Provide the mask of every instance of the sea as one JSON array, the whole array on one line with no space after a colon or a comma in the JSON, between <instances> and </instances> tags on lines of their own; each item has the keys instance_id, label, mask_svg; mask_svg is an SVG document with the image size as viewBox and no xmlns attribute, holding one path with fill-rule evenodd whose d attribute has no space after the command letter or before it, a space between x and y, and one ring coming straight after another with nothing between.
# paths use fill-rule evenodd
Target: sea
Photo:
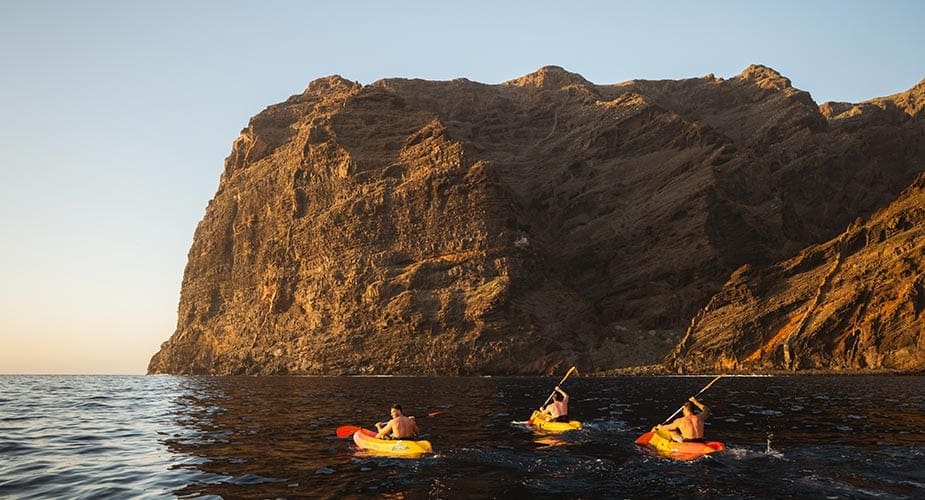
<instances>
[{"instance_id":1,"label":"sea","mask_svg":"<svg viewBox=\"0 0 925 500\"><path fill-rule=\"evenodd\" d=\"M713 412L706 426L707 439L725 442L726 450L691 461L679 461L655 455L633 443L637 437L673 414L688 397L699 392L712 378L656 376L598 377L574 376L561 385L571 395L570 415L585 424L582 430L556 435L535 433L526 423L531 411L543 403L560 379L552 377L191 377L169 376L0 376L0 498L10 498L570 498L925 498L925 376L725 376L698 398ZM411 459L370 455L334 433L339 425L367 426L387 419L390 405L397 402L415 416L424 438L432 442L434 453Z\"/></svg>"}]
</instances>

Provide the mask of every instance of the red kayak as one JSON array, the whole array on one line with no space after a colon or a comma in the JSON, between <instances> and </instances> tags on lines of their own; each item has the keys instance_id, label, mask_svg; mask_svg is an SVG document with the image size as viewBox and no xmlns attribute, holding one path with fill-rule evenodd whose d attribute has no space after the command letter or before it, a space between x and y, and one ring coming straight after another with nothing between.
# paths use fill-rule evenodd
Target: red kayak
<instances>
[{"instance_id":1,"label":"red kayak","mask_svg":"<svg viewBox=\"0 0 925 500\"><path fill-rule=\"evenodd\" d=\"M647 432L638 438L635 442L638 445L647 447L656 451L661 455L680 460L692 460L703 456L707 454L725 450L724 443L714 441L706 442L677 442L672 439L669 432L661 429L660 430Z\"/></svg>"}]
</instances>

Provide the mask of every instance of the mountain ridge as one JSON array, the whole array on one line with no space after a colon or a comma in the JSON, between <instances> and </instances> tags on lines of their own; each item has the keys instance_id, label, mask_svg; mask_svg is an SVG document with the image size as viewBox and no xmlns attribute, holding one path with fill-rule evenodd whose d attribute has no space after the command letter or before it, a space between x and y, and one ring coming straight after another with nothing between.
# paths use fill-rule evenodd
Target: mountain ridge
<instances>
[{"instance_id":1,"label":"mountain ridge","mask_svg":"<svg viewBox=\"0 0 925 500\"><path fill-rule=\"evenodd\" d=\"M692 320L740 267L772 265L840 235L849 224L889 205L923 168L925 152L916 87L904 99L915 113L902 120L874 105L859 108L848 121L839 105L820 106L773 69L754 64L727 81L713 77L598 85L554 65L494 86L462 79L440 82L390 77L365 86L334 75L312 81L304 91L257 114L234 142L216 193L196 231L184 276L176 331L152 358L148 373L243 374L351 374L374 373L473 374L550 373L575 362L597 371L656 364L674 350Z\"/></svg>"}]
</instances>

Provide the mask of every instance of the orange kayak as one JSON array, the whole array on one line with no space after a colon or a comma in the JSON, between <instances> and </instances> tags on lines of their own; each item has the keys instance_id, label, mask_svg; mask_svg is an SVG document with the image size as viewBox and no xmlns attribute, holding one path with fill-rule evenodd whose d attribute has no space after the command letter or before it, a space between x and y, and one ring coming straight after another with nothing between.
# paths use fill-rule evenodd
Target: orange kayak
<instances>
[{"instance_id":1,"label":"orange kayak","mask_svg":"<svg viewBox=\"0 0 925 500\"><path fill-rule=\"evenodd\" d=\"M725 450L724 443L714 441L706 442L677 442L672 439L668 431L659 430L657 431L650 431L640 436L635 442L638 445L647 447L656 451L661 455L680 460L692 460L703 456L707 454Z\"/></svg>"}]
</instances>

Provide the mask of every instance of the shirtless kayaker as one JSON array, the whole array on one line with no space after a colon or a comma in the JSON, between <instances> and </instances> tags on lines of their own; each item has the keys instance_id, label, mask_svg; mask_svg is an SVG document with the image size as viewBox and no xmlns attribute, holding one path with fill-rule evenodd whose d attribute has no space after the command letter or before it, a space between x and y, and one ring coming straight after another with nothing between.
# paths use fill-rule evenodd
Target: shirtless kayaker
<instances>
[{"instance_id":1,"label":"shirtless kayaker","mask_svg":"<svg viewBox=\"0 0 925 500\"><path fill-rule=\"evenodd\" d=\"M655 426L653 430L663 429L669 432L674 440L680 442L704 442L704 422L709 418L710 414L708 407L693 397L683 405L683 416L676 419L670 424L664 426L660 425ZM695 405L699 409L699 413L694 412Z\"/></svg>"},{"instance_id":2,"label":"shirtless kayaker","mask_svg":"<svg viewBox=\"0 0 925 500\"><path fill-rule=\"evenodd\" d=\"M376 437L380 439L416 439L418 435L419 431L413 416L409 417L404 415L401 405L396 403L391 406L390 410L390 414L392 418L389 422L385 423L378 422L375 424L378 432Z\"/></svg>"},{"instance_id":3,"label":"shirtless kayaker","mask_svg":"<svg viewBox=\"0 0 925 500\"><path fill-rule=\"evenodd\" d=\"M548 416L548 421L553 422L569 422L569 412L568 408L569 396L557 385L554 390L553 398L553 402L542 409Z\"/></svg>"}]
</instances>

